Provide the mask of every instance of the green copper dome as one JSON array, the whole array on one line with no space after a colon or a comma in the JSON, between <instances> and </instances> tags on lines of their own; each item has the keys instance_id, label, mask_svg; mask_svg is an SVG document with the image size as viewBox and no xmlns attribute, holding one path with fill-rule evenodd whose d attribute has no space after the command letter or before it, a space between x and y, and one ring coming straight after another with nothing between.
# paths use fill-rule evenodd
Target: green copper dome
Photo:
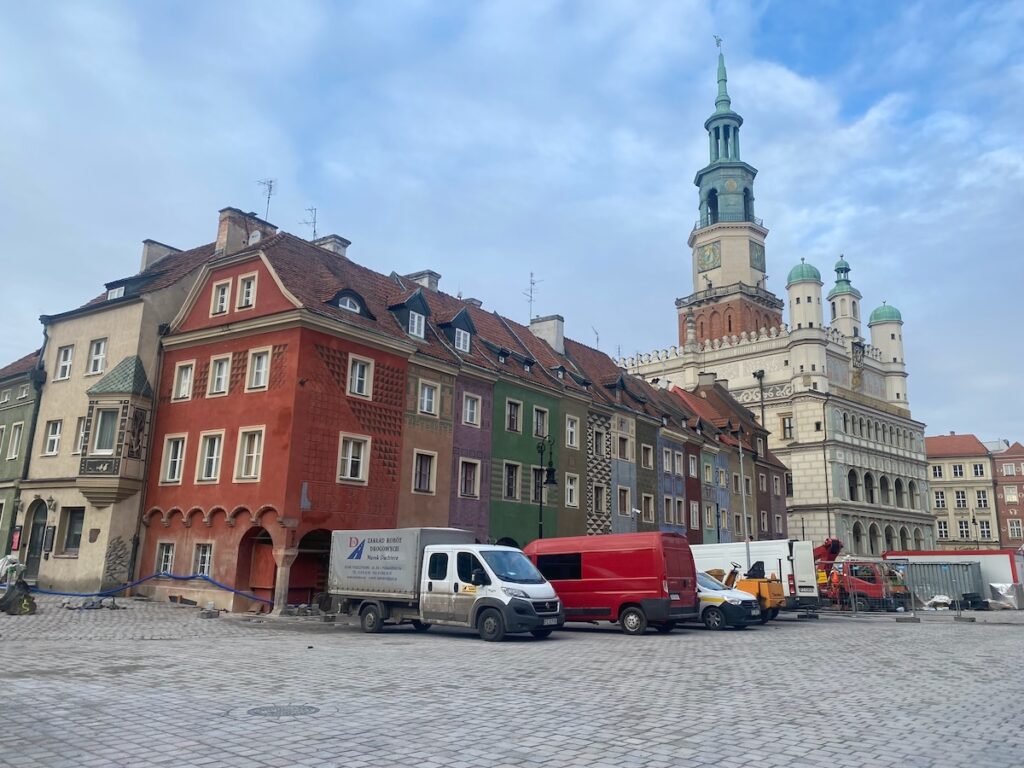
<instances>
[{"instance_id":1,"label":"green copper dome","mask_svg":"<svg viewBox=\"0 0 1024 768\"><path fill-rule=\"evenodd\" d=\"M809 281L821 283L821 274L813 265L805 263L802 259L800 264L797 265L789 272L787 280L787 286L800 282L805 282Z\"/></svg>"},{"instance_id":2,"label":"green copper dome","mask_svg":"<svg viewBox=\"0 0 1024 768\"><path fill-rule=\"evenodd\" d=\"M886 322L898 322L902 323L902 316L898 309L893 306L883 303L883 305L875 309L871 314L869 318L869 325Z\"/></svg>"},{"instance_id":3,"label":"green copper dome","mask_svg":"<svg viewBox=\"0 0 1024 768\"><path fill-rule=\"evenodd\" d=\"M837 272L842 271L849 272L851 268L849 263L845 259L842 255L836 263L834 268Z\"/></svg>"},{"instance_id":4,"label":"green copper dome","mask_svg":"<svg viewBox=\"0 0 1024 768\"><path fill-rule=\"evenodd\" d=\"M862 298L861 294L857 289L853 287L849 279L850 265L841 254L835 265L836 276L837 276L835 285L827 296L828 300L841 294L849 294L859 299Z\"/></svg>"}]
</instances>

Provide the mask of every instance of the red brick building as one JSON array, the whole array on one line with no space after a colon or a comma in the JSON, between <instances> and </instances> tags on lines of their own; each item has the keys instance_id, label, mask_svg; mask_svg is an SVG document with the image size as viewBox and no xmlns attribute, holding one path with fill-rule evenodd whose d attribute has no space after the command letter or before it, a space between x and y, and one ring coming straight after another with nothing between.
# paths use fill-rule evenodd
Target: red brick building
<instances>
[{"instance_id":1,"label":"red brick building","mask_svg":"<svg viewBox=\"0 0 1024 768\"><path fill-rule=\"evenodd\" d=\"M1004 450L992 455L994 470L998 535L1000 543L1003 547L1019 548L1024 546L1024 516L1020 513L1024 507L1024 446L1018 440Z\"/></svg>"}]
</instances>

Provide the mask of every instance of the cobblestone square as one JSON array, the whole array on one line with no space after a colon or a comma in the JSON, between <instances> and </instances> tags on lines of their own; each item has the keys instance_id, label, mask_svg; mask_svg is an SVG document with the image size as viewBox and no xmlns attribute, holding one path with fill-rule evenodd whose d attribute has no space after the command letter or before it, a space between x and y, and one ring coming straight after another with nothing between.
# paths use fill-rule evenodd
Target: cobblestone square
<instances>
[{"instance_id":1,"label":"cobblestone square","mask_svg":"<svg viewBox=\"0 0 1024 768\"><path fill-rule=\"evenodd\" d=\"M744 631L710 632L697 627L630 639L613 628L583 627L557 633L547 641L519 638L491 645L464 631L434 629L422 635L402 626L371 637L343 621L334 625L308 620L199 619L195 609L125 600L126 610L70 611L44 599L36 617L0 617L0 665L8 717L0 736L0 764L25 768L69 766L294 766L350 768L393 765L456 768L480 766L892 766L997 768L1020 765L1024 667L1020 664L1023 627L1017 615L989 615L977 624L955 624L950 616L928 616L921 624L897 624L891 616L856 619L828 617L804 623L790 618Z\"/></svg>"}]
</instances>

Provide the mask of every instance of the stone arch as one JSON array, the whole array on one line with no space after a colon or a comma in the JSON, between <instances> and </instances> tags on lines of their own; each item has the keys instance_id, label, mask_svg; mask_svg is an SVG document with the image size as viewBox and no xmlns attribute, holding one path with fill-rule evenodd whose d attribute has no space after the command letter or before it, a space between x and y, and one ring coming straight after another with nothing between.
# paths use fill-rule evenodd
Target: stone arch
<instances>
[{"instance_id":1,"label":"stone arch","mask_svg":"<svg viewBox=\"0 0 1024 768\"><path fill-rule=\"evenodd\" d=\"M864 437L865 435L865 420L862 416L859 419L859 428L858 432L859 436Z\"/></svg>"},{"instance_id":2,"label":"stone arch","mask_svg":"<svg viewBox=\"0 0 1024 768\"><path fill-rule=\"evenodd\" d=\"M149 528L154 521L154 518L158 516L163 520L163 511L158 507L153 507L146 512L143 516L142 521L143 526Z\"/></svg>"},{"instance_id":3,"label":"stone arch","mask_svg":"<svg viewBox=\"0 0 1024 768\"><path fill-rule=\"evenodd\" d=\"M725 330L727 335L732 335L734 332L734 325L733 320L734 314L730 308L724 313L725 321Z\"/></svg>"},{"instance_id":4,"label":"stone arch","mask_svg":"<svg viewBox=\"0 0 1024 768\"><path fill-rule=\"evenodd\" d=\"M842 415L843 419L843 432L849 434L849 414L844 411Z\"/></svg>"},{"instance_id":5,"label":"stone arch","mask_svg":"<svg viewBox=\"0 0 1024 768\"><path fill-rule=\"evenodd\" d=\"M906 502L904 486L902 479L897 478L894 483L895 506L899 508L903 508L906 506Z\"/></svg>"},{"instance_id":6,"label":"stone arch","mask_svg":"<svg viewBox=\"0 0 1024 768\"><path fill-rule=\"evenodd\" d=\"M847 483L848 497L850 501L859 501L859 490L860 482L856 470L850 468L847 478Z\"/></svg>"},{"instance_id":7,"label":"stone arch","mask_svg":"<svg viewBox=\"0 0 1024 768\"><path fill-rule=\"evenodd\" d=\"M869 527L868 533L869 547L869 553L874 556L881 554L881 546L882 542L881 537L881 532L878 525L876 523L872 522Z\"/></svg>"},{"instance_id":8,"label":"stone arch","mask_svg":"<svg viewBox=\"0 0 1024 768\"><path fill-rule=\"evenodd\" d=\"M915 527L913 532L914 548L916 550L922 550L924 547L924 535L920 527Z\"/></svg>"},{"instance_id":9,"label":"stone arch","mask_svg":"<svg viewBox=\"0 0 1024 768\"><path fill-rule=\"evenodd\" d=\"M899 535L900 541L900 550L906 551L910 549L911 536L909 529L905 526L901 526Z\"/></svg>"},{"instance_id":10,"label":"stone arch","mask_svg":"<svg viewBox=\"0 0 1024 768\"><path fill-rule=\"evenodd\" d=\"M183 520L185 527L189 528L192 526L193 520L198 514L201 520L205 521L206 517L206 514L202 508L198 507L192 507L183 516Z\"/></svg>"},{"instance_id":11,"label":"stone arch","mask_svg":"<svg viewBox=\"0 0 1024 768\"><path fill-rule=\"evenodd\" d=\"M227 513L226 518L227 525L230 527L234 526L238 517L243 514L247 515L250 522L255 522L250 509L244 505L242 506L237 506L229 513Z\"/></svg>"},{"instance_id":12,"label":"stone arch","mask_svg":"<svg viewBox=\"0 0 1024 768\"><path fill-rule=\"evenodd\" d=\"M721 315L717 310L713 310L710 314L709 319L709 338L713 339L717 339L724 335L722 329L722 320Z\"/></svg>"},{"instance_id":13,"label":"stone arch","mask_svg":"<svg viewBox=\"0 0 1024 768\"><path fill-rule=\"evenodd\" d=\"M919 509L919 494L917 484L913 479L908 482L908 501L910 509Z\"/></svg>"},{"instance_id":14,"label":"stone arch","mask_svg":"<svg viewBox=\"0 0 1024 768\"><path fill-rule=\"evenodd\" d=\"M225 520L227 519L227 511L223 506L217 505L209 509L209 511L203 516L202 522L205 527L212 527L214 516L218 513L224 516Z\"/></svg>"},{"instance_id":15,"label":"stone arch","mask_svg":"<svg viewBox=\"0 0 1024 768\"><path fill-rule=\"evenodd\" d=\"M884 532L884 537L885 551L894 551L897 547L897 542L896 531L892 525L886 525Z\"/></svg>"},{"instance_id":16,"label":"stone arch","mask_svg":"<svg viewBox=\"0 0 1024 768\"><path fill-rule=\"evenodd\" d=\"M864 499L868 504L876 504L875 487L875 481L873 475L869 472L865 472L863 480L864 490Z\"/></svg>"},{"instance_id":17,"label":"stone arch","mask_svg":"<svg viewBox=\"0 0 1024 768\"><path fill-rule=\"evenodd\" d=\"M25 565L24 578L31 580L37 579L43 555L43 548L49 513L46 502L42 499L36 499L29 505L25 515L23 525L23 537L25 542L22 546L26 552L22 555Z\"/></svg>"},{"instance_id":18,"label":"stone arch","mask_svg":"<svg viewBox=\"0 0 1024 768\"><path fill-rule=\"evenodd\" d=\"M324 528L315 528L304 533L298 542L298 553L289 570L288 603L312 603L317 595L326 592L330 557L331 531Z\"/></svg>"},{"instance_id":19,"label":"stone arch","mask_svg":"<svg viewBox=\"0 0 1024 768\"><path fill-rule=\"evenodd\" d=\"M239 539L234 584L235 588L268 600L273 600L277 571L277 565L273 555L274 541L269 531L261 526L253 525ZM255 603L263 606L267 604Z\"/></svg>"},{"instance_id":20,"label":"stone arch","mask_svg":"<svg viewBox=\"0 0 1024 768\"><path fill-rule=\"evenodd\" d=\"M887 476L882 475L879 480L879 489L880 503L884 506L892 506L891 487L890 481Z\"/></svg>"},{"instance_id":21,"label":"stone arch","mask_svg":"<svg viewBox=\"0 0 1024 768\"><path fill-rule=\"evenodd\" d=\"M855 521L852 530L852 550L855 554L864 552L864 529L862 523L859 521Z\"/></svg>"},{"instance_id":22,"label":"stone arch","mask_svg":"<svg viewBox=\"0 0 1024 768\"><path fill-rule=\"evenodd\" d=\"M256 510L256 511L252 516L254 524L265 525L264 517L268 514L274 515L275 520L280 516L276 508L272 505L263 505Z\"/></svg>"}]
</instances>

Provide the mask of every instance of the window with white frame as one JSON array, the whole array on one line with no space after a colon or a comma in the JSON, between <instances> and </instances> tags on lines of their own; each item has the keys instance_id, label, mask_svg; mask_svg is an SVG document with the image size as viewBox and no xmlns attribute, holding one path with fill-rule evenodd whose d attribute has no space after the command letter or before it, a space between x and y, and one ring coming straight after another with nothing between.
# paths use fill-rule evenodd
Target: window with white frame
<instances>
[{"instance_id":1,"label":"window with white frame","mask_svg":"<svg viewBox=\"0 0 1024 768\"><path fill-rule=\"evenodd\" d=\"M2 455L4 440L6 433L6 425L0 424L0 457Z\"/></svg>"},{"instance_id":2,"label":"window with white frame","mask_svg":"<svg viewBox=\"0 0 1024 768\"><path fill-rule=\"evenodd\" d=\"M537 437L545 437L548 433L548 412L546 408L534 407L533 412L533 434Z\"/></svg>"},{"instance_id":3,"label":"window with white frame","mask_svg":"<svg viewBox=\"0 0 1024 768\"><path fill-rule=\"evenodd\" d=\"M759 491L763 492L767 492L767 476L763 473L759 473L758 478L758 485Z\"/></svg>"},{"instance_id":4,"label":"window with white frame","mask_svg":"<svg viewBox=\"0 0 1024 768\"><path fill-rule=\"evenodd\" d=\"M579 420L576 416L566 415L565 440L566 447L575 449L579 449Z\"/></svg>"},{"instance_id":5,"label":"window with white frame","mask_svg":"<svg viewBox=\"0 0 1024 768\"><path fill-rule=\"evenodd\" d=\"M675 524L680 525L685 525L685 499L677 498L674 503L675 511Z\"/></svg>"},{"instance_id":6,"label":"window with white frame","mask_svg":"<svg viewBox=\"0 0 1024 768\"><path fill-rule=\"evenodd\" d=\"M20 451L20 445L23 433L23 422L12 423L10 439L8 444L7 457L8 460L18 459Z\"/></svg>"},{"instance_id":7,"label":"window with white frame","mask_svg":"<svg viewBox=\"0 0 1024 768\"><path fill-rule=\"evenodd\" d=\"M51 456L58 454L62 427L62 420L51 420L46 423L46 431L45 438L44 455Z\"/></svg>"},{"instance_id":8,"label":"window with white frame","mask_svg":"<svg viewBox=\"0 0 1024 768\"><path fill-rule=\"evenodd\" d=\"M174 549L174 543L162 542L158 544L156 559L156 572L169 574L173 573Z\"/></svg>"},{"instance_id":9,"label":"window with white frame","mask_svg":"<svg viewBox=\"0 0 1024 768\"><path fill-rule=\"evenodd\" d=\"M689 472L689 476L693 478L698 478L698 461L697 456L691 454L688 458Z\"/></svg>"},{"instance_id":10,"label":"window with white frame","mask_svg":"<svg viewBox=\"0 0 1024 768\"><path fill-rule=\"evenodd\" d=\"M436 453L421 451L414 451L413 470L413 492L417 493L432 494L435 488L435 475Z\"/></svg>"},{"instance_id":11,"label":"window with white frame","mask_svg":"<svg viewBox=\"0 0 1024 768\"><path fill-rule=\"evenodd\" d=\"M99 455L110 455L114 453L120 415L120 411L116 409L99 409L94 416L95 434L93 449L92 453Z\"/></svg>"},{"instance_id":12,"label":"window with white frame","mask_svg":"<svg viewBox=\"0 0 1024 768\"><path fill-rule=\"evenodd\" d=\"M65 380L69 378L71 373L72 368L74 347L73 345L59 347L57 354L57 367L55 380Z\"/></svg>"},{"instance_id":13,"label":"window with white frame","mask_svg":"<svg viewBox=\"0 0 1024 768\"><path fill-rule=\"evenodd\" d=\"M1012 463L1002 464L1002 474L1005 476L1016 476L1016 465Z\"/></svg>"},{"instance_id":14,"label":"window with white frame","mask_svg":"<svg viewBox=\"0 0 1024 768\"><path fill-rule=\"evenodd\" d=\"M713 483L713 469L711 464L705 462L704 469L704 483Z\"/></svg>"},{"instance_id":15,"label":"window with white frame","mask_svg":"<svg viewBox=\"0 0 1024 768\"><path fill-rule=\"evenodd\" d=\"M467 353L470 352L471 337L470 333L460 328L455 328L454 339L456 350Z\"/></svg>"},{"instance_id":16,"label":"window with white frame","mask_svg":"<svg viewBox=\"0 0 1024 768\"><path fill-rule=\"evenodd\" d=\"M459 495L466 498L479 498L479 489L480 461L461 459L459 471Z\"/></svg>"},{"instance_id":17,"label":"window with white frame","mask_svg":"<svg viewBox=\"0 0 1024 768\"><path fill-rule=\"evenodd\" d=\"M211 358L207 396L218 396L227 394L229 385L231 361L231 354L222 356Z\"/></svg>"},{"instance_id":18,"label":"window with white frame","mask_svg":"<svg viewBox=\"0 0 1024 768\"><path fill-rule=\"evenodd\" d=\"M223 432L202 433L199 448L197 481L204 482L215 482L219 479L223 441Z\"/></svg>"},{"instance_id":19,"label":"window with white frame","mask_svg":"<svg viewBox=\"0 0 1024 768\"><path fill-rule=\"evenodd\" d=\"M531 501L536 502L540 501L542 496L546 504L547 498L546 487L544 482L545 474L545 470L540 467L533 467L531 470L531 477L532 481L531 488Z\"/></svg>"},{"instance_id":20,"label":"window with white frame","mask_svg":"<svg viewBox=\"0 0 1024 768\"><path fill-rule=\"evenodd\" d=\"M253 273L240 276L238 284L237 299L236 307L239 309L245 309L254 307L256 294L257 278L257 273Z\"/></svg>"},{"instance_id":21,"label":"window with white frame","mask_svg":"<svg viewBox=\"0 0 1024 768\"><path fill-rule=\"evenodd\" d=\"M663 499L663 523L668 524L672 524L674 515L673 499L666 495Z\"/></svg>"},{"instance_id":22,"label":"window with white frame","mask_svg":"<svg viewBox=\"0 0 1024 768\"><path fill-rule=\"evenodd\" d=\"M985 477L985 469L984 464L980 463L973 463L973 477Z\"/></svg>"},{"instance_id":23,"label":"window with white frame","mask_svg":"<svg viewBox=\"0 0 1024 768\"><path fill-rule=\"evenodd\" d=\"M752 495L752 478L750 477L744 476L743 480L744 482L744 489L745 495L750 496Z\"/></svg>"},{"instance_id":24,"label":"window with white frame","mask_svg":"<svg viewBox=\"0 0 1024 768\"><path fill-rule=\"evenodd\" d=\"M506 400L506 430L512 432L520 432L521 428L520 421L521 403L513 400Z\"/></svg>"},{"instance_id":25,"label":"window with white frame","mask_svg":"<svg viewBox=\"0 0 1024 768\"><path fill-rule=\"evenodd\" d=\"M254 350L249 352L247 383L246 384L246 391L264 390L268 387L270 350Z\"/></svg>"},{"instance_id":26,"label":"window with white frame","mask_svg":"<svg viewBox=\"0 0 1024 768\"><path fill-rule=\"evenodd\" d=\"M684 472L684 453L677 451L674 454L674 473L678 476L683 476Z\"/></svg>"},{"instance_id":27,"label":"window with white frame","mask_svg":"<svg viewBox=\"0 0 1024 768\"><path fill-rule=\"evenodd\" d=\"M740 493L740 478L739 474L733 473L733 493Z\"/></svg>"},{"instance_id":28,"label":"window with white frame","mask_svg":"<svg viewBox=\"0 0 1024 768\"><path fill-rule=\"evenodd\" d=\"M954 478L962 478L964 475L964 464L953 464L952 467L952 474Z\"/></svg>"},{"instance_id":29,"label":"window with white frame","mask_svg":"<svg viewBox=\"0 0 1024 768\"><path fill-rule=\"evenodd\" d=\"M958 523L958 528L959 538L964 539L970 538L970 534L969 527L970 523L966 520L959 520Z\"/></svg>"},{"instance_id":30,"label":"window with white frame","mask_svg":"<svg viewBox=\"0 0 1024 768\"><path fill-rule=\"evenodd\" d=\"M663 448L663 472L667 474L671 474L673 469L672 464L672 451L668 448Z\"/></svg>"},{"instance_id":31,"label":"window with white frame","mask_svg":"<svg viewBox=\"0 0 1024 768\"><path fill-rule=\"evenodd\" d=\"M782 532L782 515L777 513L774 517L775 525L775 533L777 534Z\"/></svg>"},{"instance_id":32,"label":"window with white frame","mask_svg":"<svg viewBox=\"0 0 1024 768\"><path fill-rule=\"evenodd\" d=\"M1007 521L1008 525L1008 537L1016 539L1024 538L1024 533L1021 519L1011 519Z\"/></svg>"},{"instance_id":33,"label":"window with white frame","mask_svg":"<svg viewBox=\"0 0 1024 768\"><path fill-rule=\"evenodd\" d=\"M944 520L938 520L937 523L937 534L939 539L947 539L949 534L948 521Z\"/></svg>"},{"instance_id":34,"label":"window with white frame","mask_svg":"<svg viewBox=\"0 0 1024 768\"><path fill-rule=\"evenodd\" d=\"M261 471L262 452L264 432L264 427L257 428L242 428L239 433L236 464L236 480L243 481L254 481L259 480Z\"/></svg>"},{"instance_id":35,"label":"window with white frame","mask_svg":"<svg viewBox=\"0 0 1024 768\"><path fill-rule=\"evenodd\" d=\"M943 465L932 465L931 470L933 479L943 479Z\"/></svg>"},{"instance_id":36,"label":"window with white frame","mask_svg":"<svg viewBox=\"0 0 1024 768\"><path fill-rule=\"evenodd\" d=\"M762 531L768 531L769 527L769 516L767 511L761 509L760 514L760 526Z\"/></svg>"},{"instance_id":37,"label":"window with white frame","mask_svg":"<svg viewBox=\"0 0 1024 768\"><path fill-rule=\"evenodd\" d=\"M654 523L654 497L650 494L641 494L641 513L644 522L650 523Z\"/></svg>"},{"instance_id":38,"label":"window with white frame","mask_svg":"<svg viewBox=\"0 0 1024 768\"><path fill-rule=\"evenodd\" d=\"M619 436L617 440L617 458L621 460L633 460L629 437L623 436Z\"/></svg>"},{"instance_id":39,"label":"window with white frame","mask_svg":"<svg viewBox=\"0 0 1024 768\"><path fill-rule=\"evenodd\" d=\"M725 470L719 467L718 472L718 482L719 486L723 488L727 487L727 474ZM738 484L736 490L738 493Z\"/></svg>"},{"instance_id":40,"label":"window with white frame","mask_svg":"<svg viewBox=\"0 0 1024 768\"><path fill-rule=\"evenodd\" d=\"M714 527L715 519L715 515L713 507L710 503L705 506L705 527L710 528Z\"/></svg>"},{"instance_id":41,"label":"window with white frame","mask_svg":"<svg viewBox=\"0 0 1024 768\"><path fill-rule=\"evenodd\" d=\"M593 508L595 512L604 512L607 508L607 499L606 495L607 491L605 485L595 484L593 486Z\"/></svg>"},{"instance_id":42,"label":"window with white frame","mask_svg":"<svg viewBox=\"0 0 1024 768\"><path fill-rule=\"evenodd\" d=\"M988 498L986 490L976 490L976 504L977 508L988 508Z\"/></svg>"},{"instance_id":43,"label":"window with white frame","mask_svg":"<svg viewBox=\"0 0 1024 768\"><path fill-rule=\"evenodd\" d=\"M109 289L107 293L107 299L110 300L123 297L125 292L125 287L122 285Z\"/></svg>"},{"instance_id":44,"label":"window with white frame","mask_svg":"<svg viewBox=\"0 0 1024 768\"><path fill-rule=\"evenodd\" d=\"M596 429L593 432L593 453L597 456L605 456L607 451L605 437L605 431Z\"/></svg>"},{"instance_id":45,"label":"window with white frame","mask_svg":"<svg viewBox=\"0 0 1024 768\"><path fill-rule=\"evenodd\" d=\"M175 374L172 397L172 400L178 401L191 399L192 395L194 368L194 361L179 362L175 368Z\"/></svg>"},{"instance_id":46,"label":"window with white frame","mask_svg":"<svg viewBox=\"0 0 1024 768\"><path fill-rule=\"evenodd\" d=\"M503 498L507 500L518 500L520 495L520 465L506 462L504 465L504 475Z\"/></svg>"},{"instance_id":47,"label":"window with white frame","mask_svg":"<svg viewBox=\"0 0 1024 768\"><path fill-rule=\"evenodd\" d=\"M955 490L955 504L956 508L961 509L967 508L967 504L966 491L962 490Z\"/></svg>"},{"instance_id":48,"label":"window with white frame","mask_svg":"<svg viewBox=\"0 0 1024 768\"><path fill-rule=\"evenodd\" d=\"M408 333L417 338L424 338L425 334L425 316L415 311L409 311L408 326Z\"/></svg>"},{"instance_id":49,"label":"window with white frame","mask_svg":"<svg viewBox=\"0 0 1024 768\"><path fill-rule=\"evenodd\" d=\"M764 440L760 437L756 437L756 448L758 456L764 456Z\"/></svg>"},{"instance_id":50,"label":"window with white frame","mask_svg":"<svg viewBox=\"0 0 1024 768\"><path fill-rule=\"evenodd\" d=\"M619 486L617 489L617 511L620 516L625 516L627 517L631 515L630 490L628 487Z\"/></svg>"},{"instance_id":51,"label":"window with white frame","mask_svg":"<svg viewBox=\"0 0 1024 768\"><path fill-rule=\"evenodd\" d=\"M11 389L8 388L0 391L0 404L6 403L10 401L11 393Z\"/></svg>"},{"instance_id":52,"label":"window with white frame","mask_svg":"<svg viewBox=\"0 0 1024 768\"><path fill-rule=\"evenodd\" d=\"M578 492L579 478L577 474L565 474L565 506L574 508L579 506L579 496Z\"/></svg>"},{"instance_id":53,"label":"window with white frame","mask_svg":"<svg viewBox=\"0 0 1024 768\"><path fill-rule=\"evenodd\" d=\"M773 485L773 494L777 496L781 494L781 478L777 475L772 475Z\"/></svg>"},{"instance_id":54,"label":"window with white frame","mask_svg":"<svg viewBox=\"0 0 1024 768\"><path fill-rule=\"evenodd\" d=\"M983 539L991 539L991 525L990 521L986 520L980 520L979 525L980 537Z\"/></svg>"},{"instance_id":55,"label":"window with white frame","mask_svg":"<svg viewBox=\"0 0 1024 768\"><path fill-rule=\"evenodd\" d=\"M29 384L24 384L19 387L17 398L22 400L28 396L29 388ZM1011 467L1014 465L1010 465Z\"/></svg>"},{"instance_id":56,"label":"window with white frame","mask_svg":"<svg viewBox=\"0 0 1024 768\"><path fill-rule=\"evenodd\" d=\"M654 465L654 457L653 448L651 445L643 444L641 446L641 464L644 469L653 469Z\"/></svg>"},{"instance_id":57,"label":"window with white frame","mask_svg":"<svg viewBox=\"0 0 1024 768\"><path fill-rule=\"evenodd\" d=\"M357 314L361 312L361 308L359 302L352 297L347 295L339 298L337 302L338 307Z\"/></svg>"},{"instance_id":58,"label":"window with white frame","mask_svg":"<svg viewBox=\"0 0 1024 768\"><path fill-rule=\"evenodd\" d=\"M61 512L64 526L64 534L62 550L64 554L77 555L79 550L83 531L85 510L80 507L64 507Z\"/></svg>"},{"instance_id":59,"label":"window with white frame","mask_svg":"<svg viewBox=\"0 0 1024 768\"><path fill-rule=\"evenodd\" d=\"M169 435L165 437L163 457L162 482L169 484L182 482L186 445L186 435Z\"/></svg>"},{"instance_id":60,"label":"window with white frame","mask_svg":"<svg viewBox=\"0 0 1024 768\"><path fill-rule=\"evenodd\" d=\"M213 283L211 298L211 308L210 312L211 316L226 313L228 309L228 305L231 288L231 280Z\"/></svg>"},{"instance_id":61,"label":"window with white frame","mask_svg":"<svg viewBox=\"0 0 1024 768\"><path fill-rule=\"evenodd\" d=\"M350 355L348 378L348 394L359 397L372 398L373 371L374 363L369 359Z\"/></svg>"},{"instance_id":62,"label":"window with white frame","mask_svg":"<svg viewBox=\"0 0 1024 768\"><path fill-rule=\"evenodd\" d=\"M1019 496L1018 495L1018 487L1014 485L1004 487L1004 500L1008 503L1014 504L1018 503Z\"/></svg>"},{"instance_id":63,"label":"window with white frame","mask_svg":"<svg viewBox=\"0 0 1024 768\"><path fill-rule=\"evenodd\" d=\"M690 528L697 531L700 527L700 503L697 501L690 501Z\"/></svg>"},{"instance_id":64,"label":"window with white frame","mask_svg":"<svg viewBox=\"0 0 1024 768\"><path fill-rule=\"evenodd\" d=\"M481 397L474 395L464 394L463 401L463 423L472 426L479 427L481 422L480 418L481 412Z\"/></svg>"},{"instance_id":65,"label":"window with white frame","mask_svg":"<svg viewBox=\"0 0 1024 768\"><path fill-rule=\"evenodd\" d=\"M209 576L211 572L212 558L212 549L213 545L210 543L200 543L195 545L193 563L193 575Z\"/></svg>"},{"instance_id":66,"label":"window with white frame","mask_svg":"<svg viewBox=\"0 0 1024 768\"><path fill-rule=\"evenodd\" d=\"M793 421L792 416L781 416L782 426L782 435L783 439L793 439L794 435L793 426Z\"/></svg>"},{"instance_id":67,"label":"window with white frame","mask_svg":"<svg viewBox=\"0 0 1024 768\"><path fill-rule=\"evenodd\" d=\"M944 491L934 491L934 505L936 509L946 509L946 500Z\"/></svg>"},{"instance_id":68,"label":"window with white frame","mask_svg":"<svg viewBox=\"0 0 1024 768\"><path fill-rule=\"evenodd\" d=\"M106 338L92 340L90 343L87 367L87 375L95 375L103 372L105 365L107 342Z\"/></svg>"},{"instance_id":69,"label":"window with white frame","mask_svg":"<svg viewBox=\"0 0 1024 768\"><path fill-rule=\"evenodd\" d=\"M370 451L370 441L367 437L342 433L339 437L339 457L337 477L339 481L366 483L368 475L368 462Z\"/></svg>"},{"instance_id":70,"label":"window with white frame","mask_svg":"<svg viewBox=\"0 0 1024 768\"><path fill-rule=\"evenodd\" d=\"M420 380L419 385L418 409L421 414L434 415L436 416L438 412L438 385L434 383Z\"/></svg>"}]
</instances>

